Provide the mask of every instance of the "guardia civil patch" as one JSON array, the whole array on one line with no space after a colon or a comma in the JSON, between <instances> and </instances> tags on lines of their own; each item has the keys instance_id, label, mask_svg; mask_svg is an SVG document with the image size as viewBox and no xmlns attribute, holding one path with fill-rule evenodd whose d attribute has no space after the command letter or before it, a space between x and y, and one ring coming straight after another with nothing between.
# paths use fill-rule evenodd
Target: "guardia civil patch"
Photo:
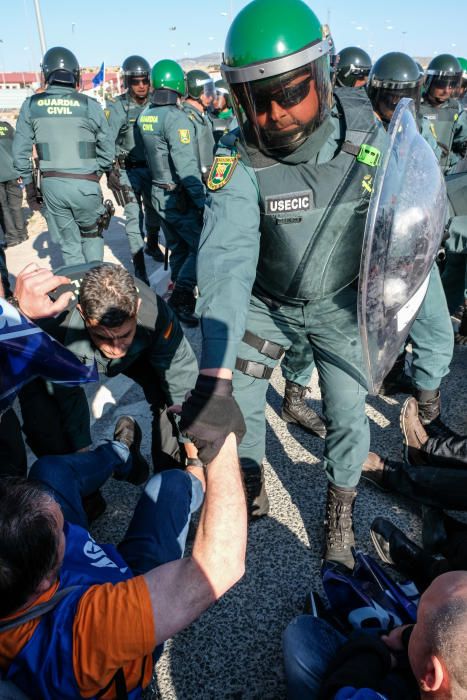
<instances>
[{"instance_id":1,"label":"guardia civil patch","mask_svg":"<svg viewBox=\"0 0 467 700\"><path fill-rule=\"evenodd\" d=\"M229 182L232 176L238 161L238 156L216 156L210 171L207 185L208 189L214 191L219 189Z\"/></svg>"},{"instance_id":2,"label":"guardia civil patch","mask_svg":"<svg viewBox=\"0 0 467 700\"><path fill-rule=\"evenodd\" d=\"M104 109L104 114L107 120L109 120L110 114L110 110L108 109Z\"/></svg>"},{"instance_id":3,"label":"guardia civil patch","mask_svg":"<svg viewBox=\"0 0 467 700\"><path fill-rule=\"evenodd\" d=\"M181 144L189 144L191 140L190 136L190 132L189 129L178 129L179 136Z\"/></svg>"}]
</instances>

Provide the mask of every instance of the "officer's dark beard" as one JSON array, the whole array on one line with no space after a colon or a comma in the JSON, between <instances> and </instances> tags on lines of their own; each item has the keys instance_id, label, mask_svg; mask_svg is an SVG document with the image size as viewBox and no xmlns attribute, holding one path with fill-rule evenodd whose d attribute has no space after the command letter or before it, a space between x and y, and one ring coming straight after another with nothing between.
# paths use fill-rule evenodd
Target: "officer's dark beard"
<instances>
[{"instance_id":1,"label":"officer's dark beard","mask_svg":"<svg viewBox=\"0 0 467 700\"><path fill-rule=\"evenodd\" d=\"M320 124L319 114L309 122L305 124L294 118L295 129L280 130L275 128L269 129L266 127L258 131L264 144L270 152L274 152L278 154L285 154L290 153L297 149Z\"/></svg>"}]
</instances>

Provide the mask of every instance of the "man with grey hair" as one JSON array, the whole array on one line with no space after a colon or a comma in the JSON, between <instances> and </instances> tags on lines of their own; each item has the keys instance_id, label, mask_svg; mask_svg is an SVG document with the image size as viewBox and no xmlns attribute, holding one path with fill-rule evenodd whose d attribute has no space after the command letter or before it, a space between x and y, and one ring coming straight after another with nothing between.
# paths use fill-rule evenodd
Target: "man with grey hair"
<instances>
[{"instance_id":1,"label":"man with grey hair","mask_svg":"<svg viewBox=\"0 0 467 700\"><path fill-rule=\"evenodd\" d=\"M70 350L85 364L96 362L100 374L112 377L118 374L125 374L141 386L152 411L152 456L155 470L178 465L182 459L175 420L166 408L182 403L186 394L195 384L197 373L197 362L192 349L184 335L176 316L161 297L119 265L107 264L86 264L61 269L60 274L70 279L70 285L61 286L52 296L57 296L66 289L74 293L66 310L55 317L39 321L39 325ZM21 392L21 404L25 431L29 444L37 455L66 453L86 448L91 444L89 425L89 411L84 393L80 388L54 390L54 396L46 392L41 379L27 385ZM67 419L64 434L57 436L49 414L51 410L57 412L57 407ZM57 447L57 442L69 441L67 445Z\"/></svg>"},{"instance_id":2,"label":"man with grey hair","mask_svg":"<svg viewBox=\"0 0 467 700\"><path fill-rule=\"evenodd\" d=\"M325 620L309 615L302 615L291 622L284 633L284 657L289 699L302 698L317 698L325 700L408 700L419 698L426 700L465 700L467 696L467 666L465 662L465 652L467 641L467 571L445 573L435 579L420 599L416 624L396 627L386 635L378 637L366 631L348 640Z\"/></svg>"}]
</instances>

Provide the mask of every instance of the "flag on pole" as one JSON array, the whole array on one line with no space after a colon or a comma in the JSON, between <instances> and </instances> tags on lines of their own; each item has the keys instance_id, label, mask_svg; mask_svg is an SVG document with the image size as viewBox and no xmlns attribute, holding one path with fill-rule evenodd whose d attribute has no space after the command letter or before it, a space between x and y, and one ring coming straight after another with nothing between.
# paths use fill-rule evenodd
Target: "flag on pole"
<instances>
[{"instance_id":1,"label":"flag on pole","mask_svg":"<svg viewBox=\"0 0 467 700\"><path fill-rule=\"evenodd\" d=\"M0 414L12 403L18 390L25 384L39 376L55 383L74 385L98 380L98 373L95 363L88 365L81 363L74 354L23 315L14 307L0 297Z\"/></svg>"},{"instance_id":2,"label":"flag on pole","mask_svg":"<svg viewBox=\"0 0 467 700\"><path fill-rule=\"evenodd\" d=\"M101 66L97 74L92 78L92 82L93 86L97 88L98 87L104 82L104 62L102 62Z\"/></svg>"}]
</instances>

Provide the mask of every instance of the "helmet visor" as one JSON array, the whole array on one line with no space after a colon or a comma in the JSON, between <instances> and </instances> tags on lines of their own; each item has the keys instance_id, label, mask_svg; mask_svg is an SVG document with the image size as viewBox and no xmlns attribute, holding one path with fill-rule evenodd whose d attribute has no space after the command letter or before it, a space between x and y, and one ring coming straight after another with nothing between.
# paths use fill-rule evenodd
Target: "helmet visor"
<instances>
[{"instance_id":1,"label":"helmet visor","mask_svg":"<svg viewBox=\"0 0 467 700\"><path fill-rule=\"evenodd\" d=\"M398 104L402 98L409 98L413 100L416 113L418 114L420 103L420 97L421 93L420 86L415 85L410 87L401 87L397 89L393 89L386 87L377 87L371 86L368 90L369 97L375 111L384 123L389 123Z\"/></svg>"},{"instance_id":2,"label":"helmet visor","mask_svg":"<svg viewBox=\"0 0 467 700\"><path fill-rule=\"evenodd\" d=\"M313 62L279 75L246 83L233 83L231 87L237 119L247 141L254 140L261 151L275 155L285 154L294 150L321 124L329 111L331 95L329 71L329 64L327 56L322 56Z\"/></svg>"},{"instance_id":3,"label":"helmet visor","mask_svg":"<svg viewBox=\"0 0 467 700\"><path fill-rule=\"evenodd\" d=\"M364 84L367 80L370 72L370 68L362 68L352 64L349 66L345 66L339 65L337 71L337 80L342 86L349 87L354 87L357 82Z\"/></svg>"}]
</instances>

